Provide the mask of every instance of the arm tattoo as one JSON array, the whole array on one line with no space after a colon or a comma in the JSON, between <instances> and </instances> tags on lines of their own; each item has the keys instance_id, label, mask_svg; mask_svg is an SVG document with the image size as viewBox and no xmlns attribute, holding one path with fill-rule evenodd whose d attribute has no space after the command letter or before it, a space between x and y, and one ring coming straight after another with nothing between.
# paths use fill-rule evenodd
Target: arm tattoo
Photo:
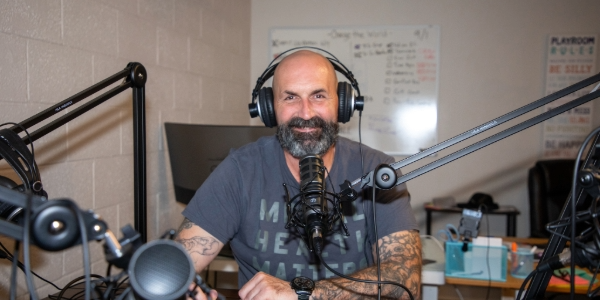
<instances>
[{"instance_id":1,"label":"arm tattoo","mask_svg":"<svg viewBox=\"0 0 600 300\"><path fill-rule=\"evenodd\" d=\"M191 227L195 224L188 219L189 218L184 218L184 219L177 232L179 234L182 230L191 228Z\"/></svg>"},{"instance_id":2,"label":"arm tattoo","mask_svg":"<svg viewBox=\"0 0 600 300\"><path fill-rule=\"evenodd\" d=\"M197 236L187 239L177 238L177 241L181 243L187 251L191 254L197 254L207 256L215 255L218 251L220 242L216 239L211 237L204 237Z\"/></svg>"},{"instance_id":3,"label":"arm tattoo","mask_svg":"<svg viewBox=\"0 0 600 300\"><path fill-rule=\"evenodd\" d=\"M411 292L415 298L419 298L420 283L421 275L421 246L420 237L418 231L404 231L388 235L380 239L381 277L382 281L392 281L406 286ZM360 283L341 278L335 278L318 281L316 284L317 293L313 293L314 299L362 299L366 298L377 297L377 285L368 283ZM403 288L393 285L386 284L382 286L382 298L404 299L408 299L408 295ZM350 275L352 277L361 279L376 280L377 276L376 266L371 266ZM375 250L373 246L373 254Z\"/></svg>"},{"instance_id":4,"label":"arm tattoo","mask_svg":"<svg viewBox=\"0 0 600 300\"><path fill-rule=\"evenodd\" d=\"M190 255L195 254L203 255L207 256L214 255L219 251L220 241L212 237L206 236L208 237L195 236L188 239L184 239L180 237L180 233L184 230L192 228L195 224L187 218L185 218L180 226L178 230L177 237L175 240L183 245Z\"/></svg>"}]
</instances>

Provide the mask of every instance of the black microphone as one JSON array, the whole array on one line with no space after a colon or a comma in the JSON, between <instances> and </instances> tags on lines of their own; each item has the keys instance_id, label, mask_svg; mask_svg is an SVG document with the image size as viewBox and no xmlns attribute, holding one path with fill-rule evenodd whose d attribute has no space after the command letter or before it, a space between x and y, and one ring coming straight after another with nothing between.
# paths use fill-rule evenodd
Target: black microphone
<instances>
[{"instance_id":1,"label":"black microphone","mask_svg":"<svg viewBox=\"0 0 600 300\"><path fill-rule=\"evenodd\" d=\"M321 253L323 245L323 237L326 233L328 226L328 213L327 200L325 196L325 183L324 176L325 168L322 159L317 155L306 155L299 161L301 183L300 184L301 200L303 204L303 214L305 222L305 231L308 237L309 244L309 248L313 249L316 253Z\"/></svg>"},{"instance_id":2,"label":"black microphone","mask_svg":"<svg viewBox=\"0 0 600 300\"><path fill-rule=\"evenodd\" d=\"M135 251L129 263L128 270L130 284L136 294L145 299L178 299L186 294L190 285L194 281L195 273L194 265L187 251L181 244L171 240L156 240L143 245Z\"/></svg>"}]
</instances>

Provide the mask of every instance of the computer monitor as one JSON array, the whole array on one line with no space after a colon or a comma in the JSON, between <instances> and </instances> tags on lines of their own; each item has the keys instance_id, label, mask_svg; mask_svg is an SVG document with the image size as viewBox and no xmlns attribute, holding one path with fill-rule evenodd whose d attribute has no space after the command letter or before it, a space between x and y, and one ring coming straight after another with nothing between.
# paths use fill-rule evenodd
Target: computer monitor
<instances>
[{"instance_id":1,"label":"computer monitor","mask_svg":"<svg viewBox=\"0 0 600 300\"><path fill-rule=\"evenodd\" d=\"M198 124L165 123L165 127L176 200L185 204L189 203L196 191L217 166L229 153L231 149L235 149L252 142L263 136L268 136L276 134L276 128L271 128L255 126L204 125Z\"/></svg>"}]
</instances>

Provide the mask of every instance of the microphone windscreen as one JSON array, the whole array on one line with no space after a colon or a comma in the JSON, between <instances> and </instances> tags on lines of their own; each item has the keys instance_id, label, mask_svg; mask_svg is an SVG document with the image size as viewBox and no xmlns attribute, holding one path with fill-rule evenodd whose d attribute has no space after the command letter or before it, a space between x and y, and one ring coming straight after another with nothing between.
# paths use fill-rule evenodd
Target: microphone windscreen
<instances>
[{"instance_id":1,"label":"microphone windscreen","mask_svg":"<svg viewBox=\"0 0 600 300\"><path fill-rule=\"evenodd\" d=\"M169 240L155 240L144 245L135 251L129 264L128 270L130 283L135 293L145 299L176 299L184 295L187 291L195 275L194 265L189 255L182 245L176 242Z\"/></svg>"}]
</instances>

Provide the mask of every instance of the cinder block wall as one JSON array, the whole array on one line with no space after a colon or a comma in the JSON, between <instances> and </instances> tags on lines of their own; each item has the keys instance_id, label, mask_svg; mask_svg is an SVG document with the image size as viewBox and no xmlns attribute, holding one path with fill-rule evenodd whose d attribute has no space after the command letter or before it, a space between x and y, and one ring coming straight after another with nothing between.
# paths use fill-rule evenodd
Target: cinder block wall
<instances>
[{"instance_id":1,"label":"cinder block wall","mask_svg":"<svg viewBox=\"0 0 600 300\"><path fill-rule=\"evenodd\" d=\"M175 202L163 126L164 122L216 124L249 124L247 109L250 91L250 1L233 0L0 0L0 122L20 122L123 69L131 61L141 62L149 72L146 88L148 239L153 240L170 228L177 228L182 219L180 213L184 206ZM133 167L132 110L131 91L126 91L35 142L35 157L40 168L42 180L50 199L62 197L72 198L82 209L92 209L108 223L110 229L116 232L127 223L133 224ZM61 287L83 273L82 252L80 246L59 252L46 252L32 247L32 270ZM107 267L100 243L90 242L92 273L104 275ZM0 299L9 299L10 261L0 259ZM58 290L36 278L37 293L42 298ZM19 270L18 299L29 299L23 275ZM0 175L19 180L5 161L0 161ZM12 252L13 240L0 236L0 241Z\"/></svg>"}]
</instances>

